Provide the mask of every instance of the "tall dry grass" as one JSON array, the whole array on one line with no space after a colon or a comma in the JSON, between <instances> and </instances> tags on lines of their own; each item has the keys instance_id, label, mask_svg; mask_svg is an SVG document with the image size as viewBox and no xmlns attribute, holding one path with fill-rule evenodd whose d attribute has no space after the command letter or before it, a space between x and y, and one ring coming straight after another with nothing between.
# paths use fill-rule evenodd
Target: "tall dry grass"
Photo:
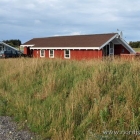
<instances>
[{"instance_id":1,"label":"tall dry grass","mask_svg":"<svg viewBox=\"0 0 140 140\"><path fill-rule=\"evenodd\" d=\"M118 59L112 60L114 61L108 60L74 61L54 59L1 59L0 64L0 115L5 115L12 116L21 126L29 129L41 135L42 139L49 138L55 140L75 140L88 139L86 140L95 139L136 139L137 135L104 135L102 131L106 130L131 131L140 129L140 60L129 61L125 61Z\"/></svg>"}]
</instances>

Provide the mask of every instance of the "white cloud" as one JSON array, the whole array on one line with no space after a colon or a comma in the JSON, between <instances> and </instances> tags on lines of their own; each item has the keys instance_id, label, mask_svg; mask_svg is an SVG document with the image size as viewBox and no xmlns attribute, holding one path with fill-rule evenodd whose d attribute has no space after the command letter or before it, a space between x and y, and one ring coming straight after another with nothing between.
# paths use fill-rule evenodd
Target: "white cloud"
<instances>
[{"instance_id":1,"label":"white cloud","mask_svg":"<svg viewBox=\"0 0 140 140\"><path fill-rule=\"evenodd\" d=\"M37 24L41 24L41 21L39 20L35 20L34 23Z\"/></svg>"},{"instance_id":2,"label":"white cloud","mask_svg":"<svg viewBox=\"0 0 140 140\"><path fill-rule=\"evenodd\" d=\"M81 35L81 32L73 32L71 33L69 34L71 35Z\"/></svg>"},{"instance_id":3,"label":"white cloud","mask_svg":"<svg viewBox=\"0 0 140 140\"><path fill-rule=\"evenodd\" d=\"M28 5L27 3L27 9L33 9L38 8L34 5L36 4L29 3Z\"/></svg>"},{"instance_id":4,"label":"white cloud","mask_svg":"<svg viewBox=\"0 0 140 140\"><path fill-rule=\"evenodd\" d=\"M17 0L0 0L0 31L5 34L0 34L0 38L6 39L11 38L20 38L23 42L34 37L50 36L57 35L64 35L87 34L97 33L112 32L116 32L117 28L123 30L127 40L138 40L140 37L140 28L139 24L140 20L139 15L140 11L139 4L140 6L140 1L138 0L133 1L129 0L119 0L115 1L109 0L104 1L104 0L63 0L23 0L25 1Z\"/></svg>"}]
</instances>

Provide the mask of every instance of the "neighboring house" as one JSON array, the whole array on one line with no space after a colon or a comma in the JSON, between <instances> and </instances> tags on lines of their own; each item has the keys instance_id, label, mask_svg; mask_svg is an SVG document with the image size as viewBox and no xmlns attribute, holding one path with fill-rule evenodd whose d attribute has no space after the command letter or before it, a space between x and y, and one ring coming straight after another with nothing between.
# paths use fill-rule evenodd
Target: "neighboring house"
<instances>
[{"instance_id":1,"label":"neighboring house","mask_svg":"<svg viewBox=\"0 0 140 140\"><path fill-rule=\"evenodd\" d=\"M3 42L0 42L0 58L10 58L21 57L25 57L27 56L22 53L22 52L15 48Z\"/></svg>"},{"instance_id":2,"label":"neighboring house","mask_svg":"<svg viewBox=\"0 0 140 140\"><path fill-rule=\"evenodd\" d=\"M34 38L28 41L22 45L20 46L24 47L24 53L28 55L32 56L36 58L40 57L51 58L56 58L75 59L79 59L77 60L86 59L101 58L105 56L111 56L125 54L134 54L136 53L129 45L125 40L121 38L121 36L117 33L109 33L107 34L100 34L84 35L64 36L60 36L41 38Z\"/></svg>"},{"instance_id":3,"label":"neighboring house","mask_svg":"<svg viewBox=\"0 0 140 140\"><path fill-rule=\"evenodd\" d=\"M0 53L4 51L12 51L14 53L18 51L17 49L3 42L0 42Z\"/></svg>"}]
</instances>

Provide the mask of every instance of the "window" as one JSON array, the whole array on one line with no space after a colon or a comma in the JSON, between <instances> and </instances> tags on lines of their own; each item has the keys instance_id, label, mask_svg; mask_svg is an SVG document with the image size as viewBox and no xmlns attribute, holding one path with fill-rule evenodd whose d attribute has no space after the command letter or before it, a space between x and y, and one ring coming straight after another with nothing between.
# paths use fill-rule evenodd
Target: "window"
<instances>
[{"instance_id":1,"label":"window","mask_svg":"<svg viewBox=\"0 0 140 140\"><path fill-rule=\"evenodd\" d=\"M111 45L109 47L109 55L114 55L114 47L115 46Z\"/></svg>"},{"instance_id":2,"label":"window","mask_svg":"<svg viewBox=\"0 0 140 140\"><path fill-rule=\"evenodd\" d=\"M110 54L113 54L113 46L110 46Z\"/></svg>"},{"instance_id":3,"label":"window","mask_svg":"<svg viewBox=\"0 0 140 140\"><path fill-rule=\"evenodd\" d=\"M54 58L54 50L49 50L49 56L50 58Z\"/></svg>"},{"instance_id":4,"label":"window","mask_svg":"<svg viewBox=\"0 0 140 140\"><path fill-rule=\"evenodd\" d=\"M70 50L64 50L64 58L70 58Z\"/></svg>"},{"instance_id":5,"label":"window","mask_svg":"<svg viewBox=\"0 0 140 140\"><path fill-rule=\"evenodd\" d=\"M45 50L40 50L40 57L45 57Z\"/></svg>"}]
</instances>

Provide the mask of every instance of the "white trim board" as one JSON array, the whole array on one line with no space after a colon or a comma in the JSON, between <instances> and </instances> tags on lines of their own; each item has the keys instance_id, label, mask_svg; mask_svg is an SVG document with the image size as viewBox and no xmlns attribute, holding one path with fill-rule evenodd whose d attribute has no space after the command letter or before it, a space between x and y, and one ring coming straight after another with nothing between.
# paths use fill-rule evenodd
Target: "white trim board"
<instances>
[{"instance_id":1,"label":"white trim board","mask_svg":"<svg viewBox=\"0 0 140 140\"><path fill-rule=\"evenodd\" d=\"M35 45L20 45L20 47L33 47Z\"/></svg>"},{"instance_id":2,"label":"white trim board","mask_svg":"<svg viewBox=\"0 0 140 140\"><path fill-rule=\"evenodd\" d=\"M38 49L38 50L42 49L51 50L49 49L58 50L64 50L68 49L73 50L99 50L99 47L33 47L29 49Z\"/></svg>"}]
</instances>

